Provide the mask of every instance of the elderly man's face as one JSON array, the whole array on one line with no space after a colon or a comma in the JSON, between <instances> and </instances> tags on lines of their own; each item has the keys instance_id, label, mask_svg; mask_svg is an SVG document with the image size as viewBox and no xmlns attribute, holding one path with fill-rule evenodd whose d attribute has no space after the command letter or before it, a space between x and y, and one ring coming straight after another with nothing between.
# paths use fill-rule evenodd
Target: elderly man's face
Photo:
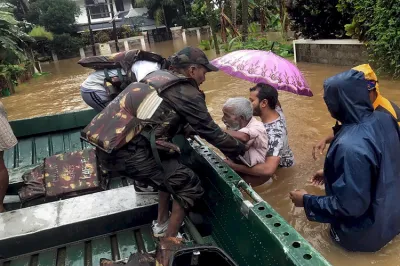
<instances>
[{"instance_id":1,"label":"elderly man's face","mask_svg":"<svg viewBox=\"0 0 400 266\"><path fill-rule=\"evenodd\" d=\"M222 120L225 125L226 125L227 129L234 130L236 131L240 129L240 117L234 115L233 108L223 107L223 109L222 109L224 116L223 114Z\"/></svg>"}]
</instances>

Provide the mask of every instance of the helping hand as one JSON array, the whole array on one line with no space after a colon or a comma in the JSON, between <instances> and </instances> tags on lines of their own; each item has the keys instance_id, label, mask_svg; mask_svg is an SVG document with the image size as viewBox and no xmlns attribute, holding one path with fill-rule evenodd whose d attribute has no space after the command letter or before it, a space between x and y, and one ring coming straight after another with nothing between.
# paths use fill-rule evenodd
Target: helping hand
<instances>
[{"instance_id":1,"label":"helping hand","mask_svg":"<svg viewBox=\"0 0 400 266\"><path fill-rule=\"evenodd\" d=\"M317 171L310 181L312 185L321 186L319 185L324 185L324 173L322 168L321 170Z\"/></svg>"},{"instance_id":2,"label":"helping hand","mask_svg":"<svg viewBox=\"0 0 400 266\"><path fill-rule=\"evenodd\" d=\"M317 150L321 156L322 155L326 147L327 143L325 137L324 139L320 141L315 145L313 146L312 155L315 161L317 159L316 154Z\"/></svg>"},{"instance_id":3,"label":"helping hand","mask_svg":"<svg viewBox=\"0 0 400 266\"><path fill-rule=\"evenodd\" d=\"M304 195L309 193L303 189L295 189L289 193L289 196L292 201L296 207L304 207L303 198Z\"/></svg>"}]
</instances>

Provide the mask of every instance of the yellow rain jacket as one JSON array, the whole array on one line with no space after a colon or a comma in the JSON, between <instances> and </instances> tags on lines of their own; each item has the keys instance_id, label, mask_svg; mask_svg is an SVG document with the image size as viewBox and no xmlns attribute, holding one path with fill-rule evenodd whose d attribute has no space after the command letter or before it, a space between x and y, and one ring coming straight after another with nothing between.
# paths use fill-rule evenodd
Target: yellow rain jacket
<instances>
[{"instance_id":1,"label":"yellow rain jacket","mask_svg":"<svg viewBox=\"0 0 400 266\"><path fill-rule=\"evenodd\" d=\"M386 112L392 115L398 123L400 127L400 108L394 103L390 101L386 98L384 97L380 94L379 85L377 77L375 73L372 69L369 64L364 64L353 68L354 70L358 71L363 72L366 79L372 81L376 82L375 88L377 93L377 97L375 101L373 103L373 108L378 111L381 111Z\"/></svg>"}]
</instances>

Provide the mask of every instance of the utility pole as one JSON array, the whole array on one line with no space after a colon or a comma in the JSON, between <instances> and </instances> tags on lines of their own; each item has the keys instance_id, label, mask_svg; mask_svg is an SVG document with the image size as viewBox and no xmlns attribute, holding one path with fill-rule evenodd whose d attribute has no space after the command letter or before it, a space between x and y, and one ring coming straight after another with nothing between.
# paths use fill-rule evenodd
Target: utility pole
<instances>
[{"instance_id":1,"label":"utility pole","mask_svg":"<svg viewBox=\"0 0 400 266\"><path fill-rule=\"evenodd\" d=\"M118 52L120 51L118 44L118 38L116 26L115 22L114 11L113 4L113 0L109 0L110 4L111 17L112 17L113 32L115 43L117 53Z\"/></svg>"},{"instance_id":2,"label":"utility pole","mask_svg":"<svg viewBox=\"0 0 400 266\"><path fill-rule=\"evenodd\" d=\"M85 1L85 5L88 22L88 26L90 35L90 40L92 48L93 56L97 56L96 55L95 43L93 33L91 26L91 20L89 6L87 4L86 0Z\"/></svg>"}]
</instances>

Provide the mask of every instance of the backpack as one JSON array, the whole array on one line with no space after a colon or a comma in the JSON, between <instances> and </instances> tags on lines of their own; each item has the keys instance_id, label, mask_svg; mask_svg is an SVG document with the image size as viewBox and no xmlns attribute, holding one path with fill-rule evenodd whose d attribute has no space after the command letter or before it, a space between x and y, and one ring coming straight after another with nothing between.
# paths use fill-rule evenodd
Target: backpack
<instances>
[{"instance_id":1,"label":"backpack","mask_svg":"<svg viewBox=\"0 0 400 266\"><path fill-rule=\"evenodd\" d=\"M104 86L109 96L113 99L131 83L137 81L135 76L131 69L133 64L137 61L143 60L153 62L160 63L162 69L169 67L166 59L159 55L154 53L136 49L127 51L123 52L115 53L111 55L103 56L93 56L84 58L78 61L81 66L98 70L104 70L105 78L104 82ZM118 80L113 80L109 75L107 70L116 69L118 73ZM122 69L126 74L127 75L122 75Z\"/></svg>"},{"instance_id":2,"label":"backpack","mask_svg":"<svg viewBox=\"0 0 400 266\"><path fill-rule=\"evenodd\" d=\"M131 84L113 100L97 115L92 120L81 132L81 139L86 141L107 153L111 153L121 148L139 134L144 135L152 143L156 145L154 133L142 130L146 127L151 127L161 123L161 122L152 121L151 119L163 100L159 95L164 91L179 83L193 83L193 80L177 74L162 70L158 70L151 73L144 78L144 83L135 82ZM161 143L158 144L169 150L170 147L166 147Z\"/></svg>"}]
</instances>

